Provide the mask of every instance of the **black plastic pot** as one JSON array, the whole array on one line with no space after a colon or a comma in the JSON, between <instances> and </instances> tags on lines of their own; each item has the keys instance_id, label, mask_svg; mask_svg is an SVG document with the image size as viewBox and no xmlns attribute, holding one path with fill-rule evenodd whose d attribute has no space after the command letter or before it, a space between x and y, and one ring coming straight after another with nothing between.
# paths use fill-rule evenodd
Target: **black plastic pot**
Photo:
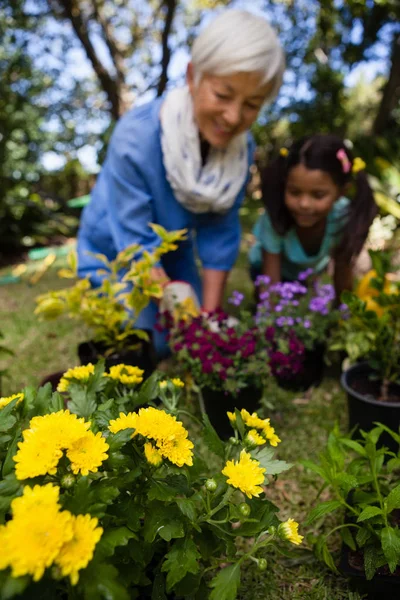
<instances>
[{"instance_id":1,"label":"black plastic pot","mask_svg":"<svg viewBox=\"0 0 400 600\"><path fill-rule=\"evenodd\" d=\"M40 387L44 386L45 384L50 383L53 391L56 391L59 383L62 377L65 372L65 370L61 371L58 371L50 374L46 376L42 379L40 383Z\"/></svg>"},{"instance_id":2,"label":"black plastic pot","mask_svg":"<svg viewBox=\"0 0 400 600\"><path fill-rule=\"evenodd\" d=\"M137 338L131 337L126 340L127 346L131 346L133 344L137 344L137 348L124 350L120 352L116 352L105 357L105 364L106 368L120 364L125 364L139 367L144 370L144 378L149 377L155 369L157 364L156 352L152 340L152 331L146 331L149 336L149 341L144 341ZM79 362L83 365L90 363L95 364L99 360L105 356L107 349L105 345L94 341L90 341L79 344L78 349Z\"/></svg>"},{"instance_id":3,"label":"black plastic pot","mask_svg":"<svg viewBox=\"0 0 400 600\"><path fill-rule=\"evenodd\" d=\"M348 547L343 544L340 557L339 570L344 576L350 579L350 583L352 588L362 594L367 594L367 600L398 600L400 597L400 576L396 575L386 575L376 574L371 580L367 580L365 575L364 570L354 568L349 562L349 557L350 551Z\"/></svg>"},{"instance_id":4,"label":"black plastic pot","mask_svg":"<svg viewBox=\"0 0 400 600\"><path fill-rule=\"evenodd\" d=\"M322 381L324 373L324 356L326 345L322 343L315 346L312 350L305 350L305 354L303 368L301 372L289 378L276 376L277 381L280 387L284 389L296 391L304 391L308 389L312 386L318 386Z\"/></svg>"},{"instance_id":5,"label":"black plastic pot","mask_svg":"<svg viewBox=\"0 0 400 600\"><path fill-rule=\"evenodd\" d=\"M233 412L235 408L240 410L244 408L252 413L259 408L259 402L262 394L262 390L254 387L249 387L245 388L236 396L219 391L216 391L206 387L202 389L203 400L205 409L211 423L221 438L226 439L233 435L233 431L229 419L227 415L227 411Z\"/></svg>"},{"instance_id":6,"label":"black plastic pot","mask_svg":"<svg viewBox=\"0 0 400 600\"><path fill-rule=\"evenodd\" d=\"M347 393L349 420L349 429L356 427L368 431L374 427L374 422L379 422L385 425L394 431L398 433L400 421L400 386L396 385L391 386L392 393L398 395L399 402L382 402L373 397L373 394L362 394L353 389L357 381L367 381L373 372L366 361L354 365L344 372L341 377L341 385ZM380 438L379 443L386 446L395 453L399 450L398 445L389 434L384 432Z\"/></svg>"}]
</instances>

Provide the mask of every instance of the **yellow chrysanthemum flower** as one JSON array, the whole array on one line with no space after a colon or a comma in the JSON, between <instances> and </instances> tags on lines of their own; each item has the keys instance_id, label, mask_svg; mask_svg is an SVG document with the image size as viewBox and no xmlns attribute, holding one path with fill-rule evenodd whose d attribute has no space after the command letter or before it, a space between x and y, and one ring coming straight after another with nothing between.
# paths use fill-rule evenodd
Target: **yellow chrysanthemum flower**
<instances>
[{"instance_id":1,"label":"yellow chrysanthemum flower","mask_svg":"<svg viewBox=\"0 0 400 600\"><path fill-rule=\"evenodd\" d=\"M236 423L236 414L232 412L229 412L228 410L227 415L229 419L232 424L235 423Z\"/></svg>"},{"instance_id":2,"label":"yellow chrysanthemum flower","mask_svg":"<svg viewBox=\"0 0 400 600\"><path fill-rule=\"evenodd\" d=\"M44 570L53 563L62 546L73 537L72 516L68 511L59 511L59 504L55 501L58 494L58 488L54 491L53 486L49 483L44 491L40 486L36 486L32 489L26 486L22 498L15 499L12 503L12 510L16 505L16 512L0 533L2 558L0 562L0 568L11 567L13 577L19 577L25 575L32 575L34 581L38 581L43 576ZM35 505L35 497L40 502ZM22 500L18 504L14 504L17 500Z\"/></svg>"},{"instance_id":3,"label":"yellow chrysanthemum flower","mask_svg":"<svg viewBox=\"0 0 400 600\"><path fill-rule=\"evenodd\" d=\"M236 463L232 460L227 462L221 473L227 477L227 483L232 486L239 489L250 498L254 496L258 496L263 491L261 487L259 487L264 481L265 468L260 467L260 463L256 460L252 459L250 454L243 449L240 454L240 459Z\"/></svg>"},{"instance_id":4,"label":"yellow chrysanthemum flower","mask_svg":"<svg viewBox=\"0 0 400 600\"><path fill-rule=\"evenodd\" d=\"M126 414L121 412L118 419L111 420L109 425L109 429L112 433L116 433L122 430L133 428L134 430L136 427L137 414L131 412Z\"/></svg>"},{"instance_id":5,"label":"yellow chrysanthemum flower","mask_svg":"<svg viewBox=\"0 0 400 600\"><path fill-rule=\"evenodd\" d=\"M159 385L160 389L164 389L166 388L168 383L167 380L162 380L164 381L159 382Z\"/></svg>"},{"instance_id":6,"label":"yellow chrysanthemum flower","mask_svg":"<svg viewBox=\"0 0 400 600\"><path fill-rule=\"evenodd\" d=\"M18 399L16 405L20 404L23 400L24 398L24 394L22 393L18 393L12 395L8 397L1 397L0 400L0 409L4 408L6 406L13 401L13 400Z\"/></svg>"},{"instance_id":7,"label":"yellow chrysanthemum flower","mask_svg":"<svg viewBox=\"0 0 400 600\"><path fill-rule=\"evenodd\" d=\"M300 545L304 537L298 534L298 530L299 524L291 518L285 522L280 524L278 528L278 533L282 538L287 540L296 545Z\"/></svg>"},{"instance_id":8,"label":"yellow chrysanthemum flower","mask_svg":"<svg viewBox=\"0 0 400 600\"><path fill-rule=\"evenodd\" d=\"M255 446L258 445L262 445L266 443L266 440L258 433L256 429L251 429L247 434L246 439L250 444Z\"/></svg>"},{"instance_id":9,"label":"yellow chrysanthemum flower","mask_svg":"<svg viewBox=\"0 0 400 600\"><path fill-rule=\"evenodd\" d=\"M251 414L245 409L241 409L241 415L243 420L246 426L251 428L260 430L262 435L266 437L269 442L271 446L277 446L281 440L275 433L274 428L270 424L270 418L264 419L259 418L256 412ZM234 423L236 419L234 413L228 413L228 417L229 417L232 423Z\"/></svg>"},{"instance_id":10,"label":"yellow chrysanthemum flower","mask_svg":"<svg viewBox=\"0 0 400 600\"><path fill-rule=\"evenodd\" d=\"M72 381L83 383L87 383L90 377L90 376L94 374L94 365L91 363L86 364L88 365L74 367L69 369L65 372L58 385L57 390L59 392L66 392L68 389L71 382Z\"/></svg>"},{"instance_id":11,"label":"yellow chrysanthemum flower","mask_svg":"<svg viewBox=\"0 0 400 600\"><path fill-rule=\"evenodd\" d=\"M122 364L118 364L120 365L111 366L109 372L108 377L125 385L130 386L136 385L142 382L143 378L144 370L134 366Z\"/></svg>"},{"instance_id":12,"label":"yellow chrysanthemum flower","mask_svg":"<svg viewBox=\"0 0 400 600\"><path fill-rule=\"evenodd\" d=\"M352 172L355 173L365 169L366 165L366 164L363 159L362 159L359 157L355 157L353 161Z\"/></svg>"},{"instance_id":13,"label":"yellow chrysanthemum flower","mask_svg":"<svg viewBox=\"0 0 400 600\"><path fill-rule=\"evenodd\" d=\"M156 448L159 450L163 457L180 466L193 464L191 449L194 447L192 442L187 439L188 433L180 421L176 421L176 417L168 414L164 411L151 407L147 408L141 408L138 413L129 413L125 415L121 412L119 418L110 422L109 430L114 433L124 429L131 428L135 428L135 435L139 434L147 438L155 441Z\"/></svg>"},{"instance_id":14,"label":"yellow chrysanthemum flower","mask_svg":"<svg viewBox=\"0 0 400 600\"><path fill-rule=\"evenodd\" d=\"M72 585L76 585L79 579L79 571L87 566L92 559L96 545L102 536L103 530L101 527L97 527L98 522L98 518L93 518L89 515L79 515L72 518L72 523L73 537L63 545L55 561L60 568L63 576L69 576Z\"/></svg>"},{"instance_id":15,"label":"yellow chrysanthemum flower","mask_svg":"<svg viewBox=\"0 0 400 600\"><path fill-rule=\"evenodd\" d=\"M171 381L175 387L182 388L184 387L184 382L179 378L172 378Z\"/></svg>"},{"instance_id":16,"label":"yellow chrysanthemum flower","mask_svg":"<svg viewBox=\"0 0 400 600\"><path fill-rule=\"evenodd\" d=\"M36 485L32 488L29 486L25 486L23 490L23 495L13 499L11 505L12 513L14 518L20 518L34 510L43 509L44 512L58 512L60 507L59 504L59 487L49 483L43 486Z\"/></svg>"},{"instance_id":17,"label":"yellow chrysanthemum flower","mask_svg":"<svg viewBox=\"0 0 400 600\"><path fill-rule=\"evenodd\" d=\"M13 458L16 464L15 469L15 473L18 480L31 478L46 474L55 475L58 463L63 453L59 446L52 439L42 436L35 431L29 430L23 431L24 441L18 443L18 450L16 454Z\"/></svg>"},{"instance_id":18,"label":"yellow chrysanthemum flower","mask_svg":"<svg viewBox=\"0 0 400 600\"><path fill-rule=\"evenodd\" d=\"M289 150L287 148L283 147L282 147L279 152L282 157L287 157L289 153Z\"/></svg>"},{"instance_id":19,"label":"yellow chrysanthemum flower","mask_svg":"<svg viewBox=\"0 0 400 600\"><path fill-rule=\"evenodd\" d=\"M43 438L47 438L51 439L61 448L67 448L76 440L85 435L90 428L91 422L85 422L84 418L79 418L68 410L62 410L57 412L31 418L28 431L36 431ZM25 439L25 430L22 435Z\"/></svg>"},{"instance_id":20,"label":"yellow chrysanthemum flower","mask_svg":"<svg viewBox=\"0 0 400 600\"><path fill-rule=\"evenodd\" d=\"M68 449L79 439L85 436L90 426L90 422L85 422L83 418L79 418L67 410L63 410L53 413L31 418L29 429L23 431L23 442L19 442L18 451L13 459L16 463L16 476L19 480L46 474L55 474L59 460L62 456L64 449Z\"/></svg>"},{"instance_id":21,"label":"yellow chrysanthemum flower","mask_svg":"<svg viewBox=\"0 0 400 600\"><path fill-rule=\"evenodd\" d=\"M267 424L263 430L263 433L269 442L271 446L276 447L281 441L279 437L277 436L273 427Z\"/></svg>"},{"instance_id":22,"label":"yellow chrysanthemum flower","mask_svg":"<svg viewBox=\"0 0 400 600\"><path fill-rule=\"evenodd\" d=\"M150 442L146 442L144 446L144 453L146 458L149 463L156 467L160 466L163 460L163 458L159 450L154 447Z\"/></svg>"},{"instance_id":23,"label":"yellow chrysanthemum flower","mask_svg":"<svg viewBox=\"0 0 400 600\"><path fill-rule=\"evenodd\" d=\"M80 473L84 476L87 476L91 472L97 472L102 462L108 458L108 454L105 452L110 448L103 437L101 432L95 434L90 431L86 435L74 442L67 451L67 456L71 462L71 468L74 474Z\"/></svg>"}]
</instances>

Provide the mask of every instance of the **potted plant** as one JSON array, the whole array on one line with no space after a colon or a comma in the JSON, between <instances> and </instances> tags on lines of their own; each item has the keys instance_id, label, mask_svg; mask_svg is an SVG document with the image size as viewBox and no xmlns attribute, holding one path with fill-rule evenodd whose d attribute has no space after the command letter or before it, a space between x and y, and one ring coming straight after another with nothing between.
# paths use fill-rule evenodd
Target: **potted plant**
<instances>
[{"instance_id":1,"label":"potted plant","mask_svg":"<svg viewBox=\"0 0 400 600\"><path fill-rule=\"evenodd\" d=\"M178 364L178 368L184 373L189 372L201 397L205 409L213 425L222 437L230 437L231 429L226 415L227 411L234 411L235 407L244 408L251 412L257 410L265 381L270 375L267 352L258 350L257 332L255 328L249 328L240 321L234 320L221 309L212 313L204 314L189 318L174 320L164 314L164 319L169 330L169 344Z\"/></svg>"},{"instance_id":2,"label":"potted plant","mask_svg":"<svg viewBox=\"0 0 400 600\"><path fill-rule=\"evenodd\" d=\"M144 251L137 243L120 252L114 260L110 261L105 256L97 254L96 258L104 264L104 268L97 272L103 277L100 287L93 288L88 279L80 279L71 287L43 294L38 297L35 312L40 318L53 319L63 315L82 322L90 331L91 339L79 345L78 352L81 364L94 363L103 356L108 366L123 362L140 366L145 369L147 375L153 371L156 363L155 354L151 340L151 332L136 328L135 324L141 312L153 298L159 299L162 295L162 286L151 279L151 270L159 261L162 255L177 248L177 242L184 239L185 231L167 232L162 226L151 224L152 229L160 236L161 244L151 253ZM69 268L60 271L60 276L72 279L76 277L76 256L72 253L69 257Z\"/></svg>"},{"instance_id":3,"label":"potted plant","mask_svg":"<svg viewBox=\"0 0 400 600\"><path fill-rule=\"evenodd\" d=\"M269 420L253 416L251 420L237 410L232 416L232 441L222 442L206 417L196 430L203 438L203 455L180 420L184 412L178 406L183 384L178 378L164 379L156 372L142 384L143 371L126 364L106 371L102 362L89 368L79 367L68 372L62 380L62 393L52 393L49 385L39 389L27 388L17 397L4 398L0 406L0 588L9 598L100 599L128 600L132 598L202 598L234 600L239 589L242 565L251 560L263 571L267 565L265 555L269 546L287 541L299 545L303 539L294 520L280 521L277 507L268 498L268 485L290 465L275 459ZM163 408L152 405L157 399L163 403Z\"/></svg>"},{"instance_id":4,"label":"potted plant","mask_svg":"<svg viewBox=\"0 0 400 600\"><path fill-rule=\"evenodd\" d=\"M282 373L275 372L280 386L303 390L313 385L317 385L322 379L323 374L325 345L328 330L337 322L338 313L332 306L335 299L334 287L328 283L323 283L315 277L312 268L299 274L299 281L287 282L272 284L268 276L259 276L255 282L259 288L258 301L255 318L258 327L263 330L270 327L274 328L275 336L278 340L293 339L298 341L298 361L296 367ZM304 350L300 353L300 344Z\"/></svg>"},{"instance_id":5,"label":"potted plant","mask_svg":"<svg viewBox=\"0 0 400 600\"><path fill-rule=\"evenodd\" d=\"M348 396L349 419L350 428L358 426L365 430L371 428L376 420L395 430L399 427L400 415L400 305L399 284L392 280L389 286L387 274L393 269L391 262L391 254L385 251L370 251L371 258L376 275L369 283L376 292L373 297L373 306L364 299L359 298L356 294L349 292L342 293L342 300L347 306L347 316L332 335L329 346L331 350L344 350L348 355L350 362L354 364L343 372L341 382ZM393 447L393 439L384 435L382 440L396 451L397 447Z\"/></svg>"},{"instance_id":6,"label":"potted plant","mask_svg":"<svg viewBox=\"0 0 400 600\"><path fill-rule=\"evenodd\" d=\"M387 433L398 443L400 439L399 434L378 423L370 432L361 431L360 439L353 440L347 435L341 435L337 428L330 433L326 450L321 454L319 462L302 461L303 465L322 479L322 487L331 493L332 499L316 504L305 523L309 525L317 522L324 530L318 535L315 546L317 556L337 573L337 567L328 546L328 540L332 534L339 532L342 539L342 548L339 570L346 576L350 577L360 590L368 593L369 600L381 598L398 598L400 593L400 486L398 476L400 456L379 445L379 440L383 433ZM343 515L339 524L326 531L325 519L332 523L332 515L338 512Z\"/></svg>"}]
</instances>

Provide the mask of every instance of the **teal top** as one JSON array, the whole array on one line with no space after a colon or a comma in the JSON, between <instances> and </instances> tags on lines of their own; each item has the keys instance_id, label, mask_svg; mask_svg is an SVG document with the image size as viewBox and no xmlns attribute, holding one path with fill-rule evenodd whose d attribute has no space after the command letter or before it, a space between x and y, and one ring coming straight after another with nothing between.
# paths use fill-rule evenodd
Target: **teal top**
<instances>
[{"instance_id":1,"label":"teal top","mask_svg":"<svg viewBox=\"0 0 400 600\"><path fill-rule=\"evenodd\" d=\"M338 245L345 220L348 207L350 202L348 198L342 196L334 205L327 218L326 230L319 250L316 255L307 255L298 237L294 226L284 235L279 235L275 230L267 213L261 215L254 226L253 233L256 239L255 243L250 250L249 259L252 267L256 269L261 268L262 262L262 250L272 254L282 254L282 278L289 280L296 280L300 272L310 267L316 272L321 272L327 267L333 248Z\"/></svg>"}]
</instances>

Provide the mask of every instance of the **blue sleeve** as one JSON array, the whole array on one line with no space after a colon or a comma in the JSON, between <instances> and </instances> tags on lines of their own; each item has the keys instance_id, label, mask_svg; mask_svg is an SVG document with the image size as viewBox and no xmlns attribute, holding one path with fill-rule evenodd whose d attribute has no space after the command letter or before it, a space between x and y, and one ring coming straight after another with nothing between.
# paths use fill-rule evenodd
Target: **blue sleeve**
<instances>
[{"instance_id":1,"label":"blue sleeve","mask_svg":"<svg viewBox=\"0 0 400 600\"><path fill-rule=\"evenodd\" d=\"M123 118L118 125L110 145L106 161L93 194L92 202L96 202L96 193L100 194L106 199L111 234L116 248L118 252L130 245L138 243L146 249L150 251L160 243L158 236L149 228L149 223L154 221L154 214L153 199L146 181L146 178L140 166L144 148L141 149L140 138L144 135L140 131L140 127L143 123L138 123L139 127L125 126Z\"/></svg>"},{"instance_id":2,"label":"blue sleeve","mask_svg":"<svg viewBox=\"0 0 400 600\"><path fill-rule=\"evenodd\" d=\"M232 207L225 215L208 215L206 220L197 229L197 246L198 252L203 268L225 271L231 270L234 265L237 258L240 246L241 232L241 228L239 214L239 210L243 201L250 176L249 174ZM253 162L255 144L251 135L249 133L248 142L248 155L249 167Z\"/></svg>"},{"instance_id":3,"label":"blue sleeve","mask_svg":"<svg viewBox=\"0 0 400 600\"><path fill-rule=\"evenodd\" d=\"M268 214L264 213L258 220L254 229L254 233L264 251L273 254L278 254L282 252L283 248L283 238L275 230L271 222Z\"/></svg>"}]
</instances>

